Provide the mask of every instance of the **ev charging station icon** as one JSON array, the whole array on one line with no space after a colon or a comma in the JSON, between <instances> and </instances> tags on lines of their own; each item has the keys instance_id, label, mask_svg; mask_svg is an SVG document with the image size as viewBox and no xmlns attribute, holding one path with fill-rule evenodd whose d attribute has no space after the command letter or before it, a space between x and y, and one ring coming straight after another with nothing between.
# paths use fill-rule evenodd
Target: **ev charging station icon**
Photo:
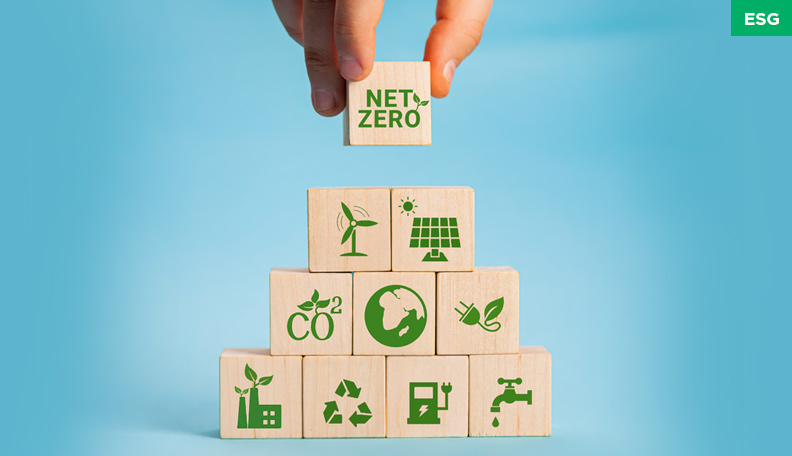
<instances>
[{"instance_id":1,"label":"ev charging station icon","mask_svg":"<svg viewBox=\"0 0 792 456\"><path fill-rule=\"evenodd\" d=\"M438 386L438 382L411 382L409 385L410 389L409 416L407 419L407 424L440 424L439 411L448 411L448 396L452 389L451 383L443 383L440 388L444 394L444 405L439 407Z\"/></svg>"}]
</instances>

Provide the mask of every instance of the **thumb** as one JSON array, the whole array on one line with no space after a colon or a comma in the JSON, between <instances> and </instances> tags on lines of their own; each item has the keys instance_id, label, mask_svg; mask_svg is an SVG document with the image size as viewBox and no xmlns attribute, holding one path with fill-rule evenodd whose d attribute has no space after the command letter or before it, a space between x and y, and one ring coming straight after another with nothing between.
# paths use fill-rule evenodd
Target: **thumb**
<instances>
[{"instance_id":1,"label":"thumb","mask_svg":"<svg viewBox=\"0 0 792 456\"><path fill-rule=\"evenodd\" d=\"M439 0L436 13L437 23L432 27L426 44L424 60L431 62L431 93L433 97L442 98L448 94L455 71L459 64L479 45L492 4L492 0Z\"/></svg>"}]
</instances>

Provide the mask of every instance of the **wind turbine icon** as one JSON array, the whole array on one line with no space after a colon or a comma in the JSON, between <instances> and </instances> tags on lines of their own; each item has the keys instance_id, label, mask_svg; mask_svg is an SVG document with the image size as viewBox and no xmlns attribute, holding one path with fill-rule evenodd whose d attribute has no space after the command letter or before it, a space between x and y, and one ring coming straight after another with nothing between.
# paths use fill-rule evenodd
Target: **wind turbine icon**
<instances>
[{"instance_id":1,"label":"wind turbine icon","mask_svg":"<svg viewBox=\"0 0 792 456\"><path fill-rule=\"evenodd\" d=\"M351 236L351 251L340 255L341 256L367 256L367 254L356 251L356 233L358 227L368 227L377 225L377 222L369 220L356 220L354 217L352 212L346 204L342 202L341 204L343 213L347 219L349 224L342 237L341 243L342 245L348 241ZM356 207L356 211L367 217L368 217L368 213L362 208ZM342 224L338 226L341 228Z\"/></svg>"}]
</instances>

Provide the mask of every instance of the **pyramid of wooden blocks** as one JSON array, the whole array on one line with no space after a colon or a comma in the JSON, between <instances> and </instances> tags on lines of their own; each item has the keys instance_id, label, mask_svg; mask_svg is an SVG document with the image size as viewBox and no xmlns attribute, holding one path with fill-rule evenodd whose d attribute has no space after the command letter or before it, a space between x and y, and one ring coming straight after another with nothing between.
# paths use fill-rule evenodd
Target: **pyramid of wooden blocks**
<instances>
[{"instance_id":1,"label":"pyramid of wooden blocks","mask_svg":"<svg viewBox=\"0 0 792 456\"><path fill-rule=\"evenodd\" d=\"M270 349L225 349L220 358L220 433L223 438L449 437L480 436L549 436L551 432L551 354L543 347L519 347L519 273L511 267L474 267L474 191L468 187L371 187L308 189L308 268L272 268L269 278ZM387 107L400 92L388 92L391 70L399 83L410 80L408 66L380 68L382 77L356 87L360 90L383 89L370 103ZM361 107L368 95L350 94ZM361 136L373 142L378 136Z\"/></svg>"}]
</instances>

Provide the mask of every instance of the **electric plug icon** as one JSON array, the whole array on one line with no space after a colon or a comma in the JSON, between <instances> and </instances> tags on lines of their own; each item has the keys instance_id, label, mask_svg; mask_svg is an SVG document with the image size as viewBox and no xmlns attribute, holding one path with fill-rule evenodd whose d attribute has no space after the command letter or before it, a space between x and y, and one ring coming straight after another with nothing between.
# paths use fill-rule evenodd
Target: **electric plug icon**
<instances>
[{"instance_id":1,"label":"electric plug icon","mask_svg":"<svg viewBox=\"0 0 792 456\"><path fill-rule=\"evenodd\" d=\"M478 325L485 330L489 332L495 332L500 329L501 323L493 320L502 312L504 301L502 297L491 302L485 307L484 318L484 323L481 322L481 315L479 311L475 306L475 302L468 305L461 301L462 309L455 307L455 311L461 315L459 321L470 326Z\"/></svg>"},{"instance_id":2,"label":"electric plug icon","mask_svg":"<svg viewBox=\"0 0 792 456\"><path fill-rule=\"evenodd\" d=\"M452 385L449 383L445 383L445 382L441 384L441 390L444 394L445 401L445 405L441 407L438 407L438 410L448 410L448 398L449 394L452 390Z\"/></svg>"}]
</instances>

